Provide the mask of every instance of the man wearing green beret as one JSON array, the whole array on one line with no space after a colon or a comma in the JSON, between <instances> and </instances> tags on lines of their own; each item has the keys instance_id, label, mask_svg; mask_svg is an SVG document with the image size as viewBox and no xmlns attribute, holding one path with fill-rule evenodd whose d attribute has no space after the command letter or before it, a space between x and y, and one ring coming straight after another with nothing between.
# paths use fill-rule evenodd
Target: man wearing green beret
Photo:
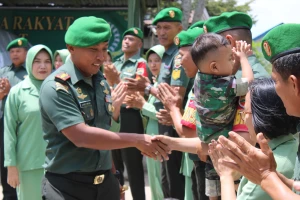
<instances>
[{"instance_id":1,"label":"man wearing green beret","mask_svg":"<svg viewBox=\"0 0 300 200\"><path fill-rule=\"evenodd\" d=\"M26 68L25 67L25 63L27 52L28 43L27 39L23 38L17 38L9 43L6 49L9 53L12 63L10 66L6 66L0 69L0 100L2 100L1 105L1 109L3 113L4 110L6 99L11 87L12 87L24 79L27 74ZM7 184L7 168L4 168L4 154L3 133L4 129L3 124L3 117L2 115L0 121L1 153L1 179L3 191L3 199L9 199L16 200L17 198L16 194L16 190Z\"/></svg>"},{"instance_id":2,"label":"man wearing green beret","mask_svg":"<svg viewBox=\"0 0 300 200\"><path fill-rule=\"evenodd\" d=\"M151 136L139 134L118 133L120 124L119 118L120 108L126 95L126 87L124 83L118 84L112 93L100 69L107 55L108 42L111 36L110 25L104 19L93 17L81 17L74 21L67 31L65 37L65 41L70 54L70 59L43 82L40 92L40 106L44 136L47 143L45 164L44 165L46 172L42 184L42 193L43 199L56 200L68 199L87 200L120 200L120 192L124 193L124 188L119 188L119 184L111 171L112 167L111 152L108 150L123 148L135 147L145 154L158 159L168 159L167 154L169 148L161 143L151 141Z\"/></svg>"},{"instance_id":3,"label":"man wearing green beret","mask_svg":"<svg viewBox=\"0 0 300 200\"><path fill-rule=\"evenodd\" d=\"M180 64L181 57L178 53L178 49L174 42L175 36L183 30L181 23L182 17L182 13L180 9L171 7L162 10L157 14L152 23L156 26L157 36L160 44L165 47L165 52L162 59L162 66L157 81L159 84L164 82L174 87L180 87L178 92L182 99L182 101L187 100L187 96L185 100L185 94L188 86L189 80ZM162 166L162 185L165 198L171 198L184 199L184 176L179 173L181 164L182 156L182 152L173 151L169 160L164 162ZM157 114L159 122L159 133L174 137L178 137L178 134L174 128L170 125L171 119L168 121L169 114L162 111ZM154 104L157 110L164 108L162 102L157 100ZM149 89L152 94L156 95L156 88L151 87Z\"/></svg>"},{"instance_id":4,"label":"man wearing green beret","mask_svg":"<svg viewBox=\"0 0 300 200\"><path fill-rule=\"evenodd\" d=\"M132 27L127 30L123 33L122 48L123 55L114 62L114 65L120 74L119 79L120 80L116 82L125 81L125 78L134 78L148 77L148 73L147 66L145 59L141 57L140 52L143 45L143 37L144 35L140 28ZM116 169L120 171L122 177L124 168L123 169L121 162L124 161L127 170L129 182L133 199L141 200L145 199L145 193L144 172L142 160L143 160L143 156L139 150L135 148L125 148L127 149L115 150L113 152L113 157ZM120 110L121 123L120 132L135 133L144 134L144 129L141 115L139 110L131 108L127 109L124 103ZM126 97L125 102L126 104Z\"/></svg>"},{"instance_id":5,"label":"man wearing green beret","mask_svg":"<svg viewBox=\"0 0 300 200\"><path fill-rule=\"evenodd\" d=\"M252 24L252 20L250 16L246 14L241 12L234 11L232 12L225 12L218 16L212 17L205 22L203 27L205 32L211 32L219 34L225 37L229 40L232 47L236 47L236 41L242 40L247 42L247 44L252 44L252 35L251 30ZM264 68L259 62L254 54L248 57L248 60L252 68L254 74L254 78L266 77L270 76ZM240 67L240 62L236 61L235 66L235 77L240 78L242 74Z\"/></svg>"},{"instance_id":6,"label":"man wearing green beret","mask_svg":"<svg viewBox=\"0 0 300 200\"><path fill-rule=\"evenodd\" d=\"M231 134L232 140L222 139L222 146L228 150L222 150L222 153L236 161L234 165L225 165L231 168L238 171L253 183L259 185L263 190L269 194L272 199L276 200L287 199L300 200L300 195L293 192L297 191L298 194L300 190L300 176L299 149L296 158L295 170L293 179L288 179L283 175L276 171L276 161L267 140L261 132L257 136L257 140L260 146L259 150L254 147L237 134ZM286 113L291 116L300 117L300 95L300 76L299 72L300 60L300 40L299 36L300 28L300 24L284 24L274 28L266 34L262 40L262 51L266 60L270 61L272 65L272 79L274 80L276 92L283 102L286 109Z\"/></svg>"}]
</instances>

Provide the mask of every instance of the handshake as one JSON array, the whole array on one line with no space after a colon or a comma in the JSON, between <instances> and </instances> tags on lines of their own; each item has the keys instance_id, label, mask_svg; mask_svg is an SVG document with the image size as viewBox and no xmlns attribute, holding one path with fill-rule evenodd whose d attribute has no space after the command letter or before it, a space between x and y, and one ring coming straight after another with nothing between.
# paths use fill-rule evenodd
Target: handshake
<instances>
[{"instance_id":1,"label":"handshake","mask_svg":"<svg viewBox=\"0 0 300 200\"><path fill-rule=\"evenodd\" d=\"M137 143L136 148L137 148L141 151L143 155L155 159L153 160L158 160L162 162L162 161L167 160L169 159L168 155L171 154L172 148L172 138L167 136L162 135L152 136L144 134L144 136L143 134L144 140L138 140Z\"/></svg>"}]
</instances>

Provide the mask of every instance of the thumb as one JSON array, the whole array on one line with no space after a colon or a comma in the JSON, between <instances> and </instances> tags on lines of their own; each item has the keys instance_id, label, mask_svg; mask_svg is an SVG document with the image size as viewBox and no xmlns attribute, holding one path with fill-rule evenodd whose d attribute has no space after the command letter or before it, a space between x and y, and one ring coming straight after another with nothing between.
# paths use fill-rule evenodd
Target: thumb
<instances>
[{"instance_id":1,"label":"thumb","mask_svg":"<svg viewBox=\"0 0 300 200\"><path fill-rule=\"evenodd\" d=\"M300 191L300 182L298 181L294 181L293 186L293 187L296 191Z\"/></svg>"},{"instance_id":2,"label":"thumb","mask_svg":"<svg viewBox=\"0 0 300 200\"><path fill-rule=\"evenodd\" d=\"M270 150L270 147L268 146L268 142L266 138L264 137L262 133L259 133L257 136L257 142L259 143L260 147L263 152L266 152Z\"/></svg>"}]
</instances>

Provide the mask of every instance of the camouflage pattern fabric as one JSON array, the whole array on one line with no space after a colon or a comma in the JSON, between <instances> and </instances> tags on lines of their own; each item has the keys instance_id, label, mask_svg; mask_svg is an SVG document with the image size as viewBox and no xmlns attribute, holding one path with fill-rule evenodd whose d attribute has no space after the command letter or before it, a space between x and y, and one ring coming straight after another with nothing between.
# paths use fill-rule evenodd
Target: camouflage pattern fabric
<instances>
[{"instance_id":1,"label":"camouflage pattern fabric","mask_svg":"<svg viewBox=\"0 0 300 200\"><path fill-rule=\"evenodd\" d=\"M206 143L208 143L213 139L217 139L221 135L228 137L228 132L232 130L233 125L233 121L235 116L238 100L237 93L240 95L245 95L247 92L247 87L245 87L245 81L236 80L234 76L228 76L224 77L213 75L203 74L198 71L198 75L195 80L194 84L195 100L195 104L197 111L196 119L197 133L200 139Z\"/></svg>"}]
</instances>

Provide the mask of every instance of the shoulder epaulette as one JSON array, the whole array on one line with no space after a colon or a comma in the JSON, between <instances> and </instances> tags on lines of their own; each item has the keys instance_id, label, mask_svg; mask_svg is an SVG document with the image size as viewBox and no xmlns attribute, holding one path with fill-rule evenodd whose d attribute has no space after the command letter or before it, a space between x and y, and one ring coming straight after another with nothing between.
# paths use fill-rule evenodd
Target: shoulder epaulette
<instances>
[{"instance_id":1,"label":"shoulder epaulette","mask_svg":"<svg viewBox=\"0 0 300 200\"><path fill-rule=\"evenodd\" d=\"M66 81L71 78L66 72L63 72L55 76L55 79L59 79L65 81Z\"/></svg>"}]
</instances>

